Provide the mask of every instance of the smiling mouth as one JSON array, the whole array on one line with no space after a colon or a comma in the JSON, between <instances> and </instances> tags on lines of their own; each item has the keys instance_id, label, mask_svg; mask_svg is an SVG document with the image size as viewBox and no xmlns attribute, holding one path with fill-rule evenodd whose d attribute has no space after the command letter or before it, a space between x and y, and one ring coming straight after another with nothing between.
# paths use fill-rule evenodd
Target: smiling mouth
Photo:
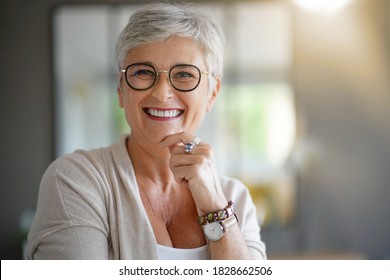
<instances>
[{"instance_id":1,"label":"smiling mouth","mask_svg":"<svg viewBox=\"0 0 390 280\"><path fill-rule=\"evenodd\" d=\"M164 109L164 110L152 108L143 108L144 112L149 116L153 117L154 118L162 118L166 119L179 117L182 113L183 115L184 110L176 109Z\"/></svg>"}]
</instances>

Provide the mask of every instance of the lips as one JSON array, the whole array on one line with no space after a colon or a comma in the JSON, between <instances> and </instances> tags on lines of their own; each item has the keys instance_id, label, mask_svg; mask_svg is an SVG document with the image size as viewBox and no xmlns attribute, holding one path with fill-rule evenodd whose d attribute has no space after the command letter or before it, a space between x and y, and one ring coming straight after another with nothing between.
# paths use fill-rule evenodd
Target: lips
<instances>
[{"instance_id":1,"label":"lips","mask_svg":"<svg viewBox=\"0 0 390 280\"><path fill-rule=\"evenodd\" d=\"M170 119L179 117L184 111L185 110L177 109L164 109L158 108L160 109L154 108L143 108L144 111L149 117L163 119Z\"/></svg>"}]
</instances>

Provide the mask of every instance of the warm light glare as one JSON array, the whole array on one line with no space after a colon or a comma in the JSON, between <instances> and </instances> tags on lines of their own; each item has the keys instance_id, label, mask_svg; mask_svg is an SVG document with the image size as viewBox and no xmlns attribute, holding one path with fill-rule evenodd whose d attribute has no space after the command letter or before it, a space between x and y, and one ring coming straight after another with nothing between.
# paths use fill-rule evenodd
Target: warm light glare
<instances>
[{"instance_id":1,"label":"warm light glare","mask_svg":"<svg viewBox=\"0 0 390 280\"><path fill-rule=\"evenodd\" d=\"M311 11L322 12L333 12L341 10L344 7L352 0L294 0L294 2L303 8Z\"/></svg>"}]
</instances>

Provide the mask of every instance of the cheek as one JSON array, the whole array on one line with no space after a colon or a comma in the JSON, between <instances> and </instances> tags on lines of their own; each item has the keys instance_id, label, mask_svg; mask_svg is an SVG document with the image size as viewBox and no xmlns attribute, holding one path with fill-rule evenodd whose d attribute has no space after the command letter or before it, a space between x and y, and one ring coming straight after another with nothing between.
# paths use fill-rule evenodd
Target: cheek
<instances>
[{"instance_id":1,"label":"cheek","mask_svg":"<svg viewBox=\"0 0 390 280\"><path fill-rule=\"evenodd\" d=\"M124 113L128 122L132 121L133 119L137 118L137 113L136 115L137 109L137 105L139 102L136 97L132 94L125 91L122 91L119 95L119 103L120 107L124 110Z\"/></svg>"},{"instance_id":2,"label":"cheek","mask_svg":"<svg viewBox=\"0 0 390 280\"><path fill-rule=\"evenodd\" d=\"M193 114L200 114L206 111L207 109L207 98L205 94L200 92L199 92L191 96L186 96L188 97L182 99L182 101L186 104L187 108L187 110Z\"/></svg>"},{"instance_id":3,"label":"cheek","mask_svg":"<svg viewBox=\"0 0 390 280\"><path fill-rule=\"evenodd\" d=\"M193 112L193 117L192 115L193 120L202 121L204 118L208 110L208 102L207 97L204 93L204 95L195 101L194 99L192 102L189 106L190 106L190 110Z\"/></svg>"}]
</instances>

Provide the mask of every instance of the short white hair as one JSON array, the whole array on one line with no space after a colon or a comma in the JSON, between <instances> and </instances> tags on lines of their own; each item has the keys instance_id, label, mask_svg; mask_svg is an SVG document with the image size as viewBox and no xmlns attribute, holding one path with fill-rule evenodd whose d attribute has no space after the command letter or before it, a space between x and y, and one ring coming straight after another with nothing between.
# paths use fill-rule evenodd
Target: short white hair
<instances>
[{"instance_id":1,"label":"short white hair","mask_svg":"<svg viewBox=\"0 0 390 280\"><path fill-rule=\"evenodd\" d=\"M199 46L204 55L205 62L208 70L214 78L222 78L223 68L223 47L225 38L221 29L212 19L192 6L181 4L180 5L163 3L157 3L146 5L131 15L127 24L120 34L117 42L115 54L115 61L118 73L126 66L122 64L126 58L129 51L140 45L144 44L160 42L174 36L192 39L195 44Z\"/></svg>"}]
</instances>

